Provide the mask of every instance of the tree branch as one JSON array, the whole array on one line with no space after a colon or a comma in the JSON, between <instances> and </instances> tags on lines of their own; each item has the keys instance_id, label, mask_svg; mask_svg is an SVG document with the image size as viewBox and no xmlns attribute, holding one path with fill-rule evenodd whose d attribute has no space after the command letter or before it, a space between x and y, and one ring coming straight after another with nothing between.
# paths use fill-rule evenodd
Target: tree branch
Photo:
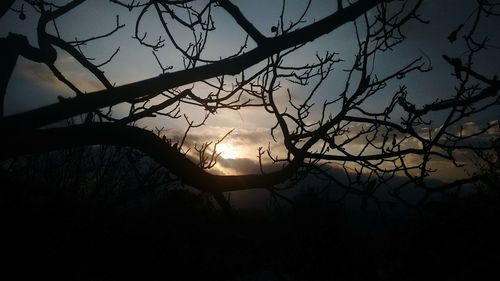
<instances>
[{"instance_id":1,"label":"tree branch","mask_svg":"<svg viewBox=\"0 0 500 281\"><path fill-rule=\"evenodd\" d=\"M222 7L231 15L241 28L243 28L252 39L259 45L263 44L267 38L258 31L253 24L246 19L237 6L236 6L228 0L218 0L219 5Z\"/></svg>"}]
</instances>

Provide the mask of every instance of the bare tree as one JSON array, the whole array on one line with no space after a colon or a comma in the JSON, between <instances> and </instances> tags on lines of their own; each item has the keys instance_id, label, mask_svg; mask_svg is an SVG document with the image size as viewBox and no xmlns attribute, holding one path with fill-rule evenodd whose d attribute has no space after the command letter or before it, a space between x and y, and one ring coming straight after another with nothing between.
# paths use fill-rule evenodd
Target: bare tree
<instances>
[{"instance_id":1,"label":"bare tree","mask_svg":"<svg viewBox=\"0 0 500 281\"><path fill-rule=\"evenodd\" d=\"M426 180L435 170L430 166L434 158L459 167L461 154L477 151L490 151L498 146L498 119L472 132L465 132L462 125L479 112L498 110L500 81L490 73L484 73L473 64L478 55L494 50L479 32L483 18L498 16L498 3L478 0L470 18L457 21L458 28L447 36L451 44L458 40L465 45L464 53L459 55L444 54L443 58L456 79L456 87L449 97L424 105L415 103L411 92L401 81L413 72L432 73L431 61L424 53L390 71L382 70L377 60L403 44L406 38L405 26L412 22L425 22L418 12L424 0L392 1L376 0L338 1L337 9L324 18L311 22L305 21L311 0L297 20L286 22L285 0L280 17L270 29L272 35L268 36L256 27L235 4L228 0L208 1L110 1L137 13L133 38L141 47L150 48L162 72L158 76L117 86L110 82L102 70L103 66L113 61L119 52L119 47L104 63L96 64L81 51L80 46L107 38L124 27L118 18L109 30L90 38L73 40L60 35L57 20L80 7L84 0L75 0L59 6L49 1L27 1L20 7L9 7L22 18L26 9L38 13L36 33L37 47L31 45L24 35L10 34L0 42L6 61L2 65L0 96L2 111L0 126L3 132L0 158L4 160L22 155L89 145L128 147L142 151L167 169L186 185L213 194L220 204L229 207L221 193L231 191L263 188L282 199L281 191L292 187L306 175L315 175L326 180L329 188L340 188L346 194L355 194L380 204L374 193L395 177L404 176L405 181L392 185L391 194L410 206L399 194L406 187L421 189L425 194L417 204L425 201L432 193L441 192L483 179L484 175L476 174L437 186L429 185ZM275 157L271 148L257 150L262 173L242 175L215 175L208 171L218 160L217 146L224 138L191 149L185 141L189 130L205 125L206 119L222 110L238 110L253 107L273 116L275 123L269 125L270 135L286 149L286 156ZM75 94L70 98L61 98L59 102L8 116L2 116L7 84L19 56L44 64ZM314 61L298 64L291 58L312 41L335 32L344 25L354 25L355 58L342 58L335 52L318 53ZM225 11L246 34L246 39L234 53L218 59L205 55L210 34L216 29L217 21L213 14L216 9ZM186 104L204 111L205 118L198 124L185 114L186 134L177 142L137 125L140 120L157 116L173 120L183 116L181 110ZM66 52L100 81L103 90L86 93L62 73L56 65L59 50ZM163 36L155 40L140 30L146 15L155 15L162 28ZM183 67L164 65L159 51L168 46L183 58ZM322 104L317 104L319 89L332 80L343 87L340 92L332 91ZM374 109L368 106L372 99L391 94L385 107ZM293 83L301 88L303 99L296 99L283 83ZM193 37L186 45L172 27L174 23ZM262 162L266 156L281 169L265 172ZM130 109L125 117L112 112L112 106L125 105ZM333 73L338 64L350 63L338 80ZM330 171L335 165L342 168L345 177L339 178ZM441 124L432 123L437 113L445 117ZM2 15L13 2L8 0L2 6ZM194 83L203 84L206 92L197 91ZM64 126L64 121L72 118L79 121ZM49 32L49 25L54 26L55 32Z\"/></svg>"}]
</instances>

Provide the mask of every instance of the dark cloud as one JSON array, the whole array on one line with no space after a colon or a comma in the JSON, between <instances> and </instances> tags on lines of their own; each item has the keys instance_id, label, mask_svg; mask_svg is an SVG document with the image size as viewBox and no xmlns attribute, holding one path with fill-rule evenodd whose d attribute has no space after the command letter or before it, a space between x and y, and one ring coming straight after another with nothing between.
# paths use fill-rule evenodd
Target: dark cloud
<instances>
[{"instance_id":1,"label":"dark cloud","mask_svg":"<svg viewBox=\"0 0 500 281\"><path fill-rule=\"evenodd\" d=\"M223 168L236 170L237 171L246 174L255 174L260 173L259 167L257 162L250 159L245 158L231 159L225 159L221 157L219 157L217 161L218 164Z\"/></svg>"},{"instance_id":2,"label":"dark cloud","mask_svg":"<svg viewBox=\"0 0 500 281\"><path fill-rule=\"evenodd\" d=\"M223 157L219 157L217 163L222 167L220 168L230 169L243 174L260 174L261 172L258 162L257 157L255 160L246 158L228 159L224 159ZM270 161L266 161L262 163L262 170L266 173L276 171L284 167L282 164L274 164Z\"/></svg>"}]
</instances>

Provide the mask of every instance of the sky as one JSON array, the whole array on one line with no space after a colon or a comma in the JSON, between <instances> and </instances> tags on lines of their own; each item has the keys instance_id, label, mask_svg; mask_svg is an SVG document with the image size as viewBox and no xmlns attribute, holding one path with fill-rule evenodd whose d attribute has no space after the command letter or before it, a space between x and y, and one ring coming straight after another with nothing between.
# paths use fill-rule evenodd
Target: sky
<instances>
[{"instance_id":1,"label":"sky","mask_svg":"<svg viewBox=\"0 0 500 281\"><path fill-rule=\"evenodd\" d=\"M420 105L453 95L455 83L451 67L444 62L440 55L458 56L465 48L458 44L451 45L447 39L448 34L469 17L472 10L471 1L442 0L438 1L425 1L419 13L430 25L412 21L403 29L408 39L393 51L378 56L376 66L379 73L386 73L424 54L432 61L433 72L427 73L416 73L409 75L402 81L389 85L385 94L369 100L366 105L368 109L384 108L392 91L404 83L408 88L410 101ZM113 60L102 68L111 82L120 85L156 76L162 73L150 49L142 47L132 38L138 11L130 11L107 1L89 0L74 11L57 20L59 35L68 40L83 39L113 30L118 15L119 22L126 26L109 37L81 47L86 56L95 58L94 63L104 62L119 46L120 50ZM269 133L275 119L261 109L249 108L238 111L221 110L209 118L206 126L190 131L187 145L193 147L205 141L216 141L229 131L235 129L218 147L222 157L212 172L226 174L257 173L257 147L271 147L274 154L285 156L285 151L280 142L274 142ZM58 96L68 97L72 96L71 90L57 80L45 66L20 58L8 86L5 111L8 115L56 102ZM336 66L332 78L325 82L314 97L316 103L320 104L340 92L344 88L345 70L354 57L355 41L352 24L347 24L337 30L308 44L287 60L287 64L294 65L314 61L316 54L323 54L327 51L337 52L344 61ZM245 38L245 33L223 9L214 7L212 16L217 29L208 37L205 58L216 59L237 52ZM239 0L234 2L248 19L266 36L272 36L271 27L278 23L283 1L249 1ZM35 34L37 15L28 5L24 5L26 19L22 22L16 13L10 12L0 20L0 36L5 36L10 32L26 35L32 45L37 45ZM98 81L64 52L59 51L56 65L76 84L89 92L103 88ZM164 135L178 140L186 128L185 119L148 118L138 124L151 129L162 128ZM306 16L304 24L312 23L336 11L336 1L314 0ZM148 33L146 39L151 42L159 36L166 37L153 11L148 11L139 28L140 34ZM173 71L182 69L182 56L173 50L167 39L165 47L156 52L161 64L173 66ZM489 52L488 56L477 60L477 67L489 76L498 71L498 64L491 61L500 62L500 52ZM305 8L306 0L287 0L285 8L285 23L296 20ZM466 124L467 128L476 128L485 123L500 119L499 112L487 112ZM303 100L308 87L302 87L283 81L283 89L288 89L296 100ZM181 106L182 111L195 123L202 120L204 112L191 106ZM172 24L174 35L186 44L192 33ZM484 32L492 35L492 44L500 46L494 32L495 21L487 20ZM203 95L212 90L201 84L187 85L181 89L192 87L196 94ZM114 113L118 115L127 113L126 106L115 106ZM284 94L278 97L284 106L288 98ZM461 171L441 174L454 178ZM20 9L23 1L16 1L12 8ZM440 116L436 116L433 126L439 127ZM249 40L247 50L256 46ZM51 25L48 30L55 35L55 29ZM61 4L67 1L54 1Z\"/></svg>"}]
</instances>

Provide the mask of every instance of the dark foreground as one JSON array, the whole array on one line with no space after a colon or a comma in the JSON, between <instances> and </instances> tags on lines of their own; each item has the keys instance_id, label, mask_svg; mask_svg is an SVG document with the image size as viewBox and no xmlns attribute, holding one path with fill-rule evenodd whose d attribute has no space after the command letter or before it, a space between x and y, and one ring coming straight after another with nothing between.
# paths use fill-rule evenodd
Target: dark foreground
<instances>
[{"instance_id":1,"label":"dark foreground","mask_svg":"<svg viewBox=\"0 0 500 281\"><path fill-rule=\"evenodd\" d=\"M282 212L238 211L229 218L196 196L183 191L173 191L146 206L138 202L119 207L103 202L86 203L55 192L27 190L7 184L2 187L1 247L3 280L205 280L500 280L500 231L496 229L499 222L500 206L491 197L475 196L465 200L443 202L425 207L420 215L407 215L381 223L379 215L355 215L316 198L303 196L294 208Z\"/></svg>"}]
</instances>

